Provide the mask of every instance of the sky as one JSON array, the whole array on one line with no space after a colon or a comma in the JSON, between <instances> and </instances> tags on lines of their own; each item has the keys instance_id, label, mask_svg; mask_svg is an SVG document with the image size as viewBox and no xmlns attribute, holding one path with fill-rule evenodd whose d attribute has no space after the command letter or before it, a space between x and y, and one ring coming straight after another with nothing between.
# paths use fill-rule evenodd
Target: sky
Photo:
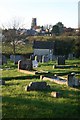
<instances>
[{"instance_id":1,"label":"sky","mask_svg":"<svg viewBox=\"0 0 80 120\"><path fill-rule=\"evenodd\" d=\"M0 26L8 27L10 26L12 21L15 19L17 21L19 21L20 26L25 28L27 29L31 27L31 24L32 18L37 18L37 25L41 25L39 26L46 25L54 25L58 22L62 22L64 25L64 26L68 27L77 28L78 26L78 1L80 0L0 0Z\"/></svg>"}]
</instances>

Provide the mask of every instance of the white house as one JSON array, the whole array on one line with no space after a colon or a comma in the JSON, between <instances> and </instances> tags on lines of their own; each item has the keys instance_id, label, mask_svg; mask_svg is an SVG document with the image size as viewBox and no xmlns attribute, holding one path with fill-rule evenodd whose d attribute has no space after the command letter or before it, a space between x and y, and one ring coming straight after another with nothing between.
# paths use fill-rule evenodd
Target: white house
<instances>
[{"instance_id":1,"label":"white house","mask_svg":"<svg viewBox=\"0 0 80 120\"><path fill-rule=\"evenodd\" d=\"M33 45L34 55L41 56L48 56L49 59L52 59L54 48L54 42L48 41L34 41Z\"/></svg>"}]
</instances>

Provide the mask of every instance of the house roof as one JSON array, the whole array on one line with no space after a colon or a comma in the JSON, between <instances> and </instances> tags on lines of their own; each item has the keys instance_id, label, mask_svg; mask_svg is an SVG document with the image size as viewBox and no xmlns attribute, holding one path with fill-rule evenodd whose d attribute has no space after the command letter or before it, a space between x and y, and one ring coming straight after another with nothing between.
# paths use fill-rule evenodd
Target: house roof
<instances>
[{"instance_id":1,"label":"house roof","mask_svg":"<svg viewBox=\"0 0 80 120\"><path fill-rule=\"evenodd\" d=\"M33 46L34 49L54 49L54 42L48 41L34 41Z\"/></svg>"}]
</instances>

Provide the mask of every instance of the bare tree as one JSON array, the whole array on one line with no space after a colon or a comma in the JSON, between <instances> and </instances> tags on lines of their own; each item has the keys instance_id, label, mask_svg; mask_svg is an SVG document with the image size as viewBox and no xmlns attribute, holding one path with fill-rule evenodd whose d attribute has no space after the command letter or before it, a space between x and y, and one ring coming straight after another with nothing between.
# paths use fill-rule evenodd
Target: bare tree
<instances>
[{"instance_id":1,"label":"bare tree","mask_svg":"<svg viewBox=\"0 0 80 120\"><path fill-rule=\"evenodd\" d=\"M12 23L9 22L7 26L8 29L7 30L5 26L5 29L3 33L7 41L12 42L12 45L14 57L15 57L16 52L16 44L15 43L17 39L18 41L18 29L20 28L21 24L20 23L21 21L16 19L15 17L11 22ZM15 58L14 59L14 64L15 62ZM3 25L3 27L4 27L4 26Z\"/></svg>"}]
</instances>

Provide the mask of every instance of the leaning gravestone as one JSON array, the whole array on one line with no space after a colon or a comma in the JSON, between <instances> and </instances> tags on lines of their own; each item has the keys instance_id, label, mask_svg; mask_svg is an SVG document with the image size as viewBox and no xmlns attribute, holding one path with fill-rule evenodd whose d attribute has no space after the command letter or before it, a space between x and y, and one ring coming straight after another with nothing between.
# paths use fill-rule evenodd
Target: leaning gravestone
<instances>
[{"instance_id":1,"label":"leaning gravestone","mask_svg":"<svg viewBox=\"0 0 80 120\"><path fill-rule=\"evenodd\" d=\"M34 91L34 90L38 91L39 90L43 90L50 89L50 88L49 84L48 86L46 82L31 82L27 87L26 85L25 90L28 91Z\"/></svg>"},{"instance_id":2,"label":"leaning gravestone","mask_svg":"<svg viewBox=\"0 0 80 120\"><path fill-rule=\"evenodd\" d=\"M75 87L79 86L79 82L78 79L75 78L75 73L72 73L68 75L68 78L67 85L71 87Z\"/></svg>"},{"instance_id":3,"label":"leaning gravestone","mask_svg":"<svg viewBox=\"0 0 80 120\"><path fill-rule=\"evenodd\" d=\"M63 56L59 56L58 59L58 65L65 65L65 57Z\"/></svg>"},{"instance_id":4,"label":"leaning gravestone","mask_svg":"<svg viewBox=\"0 0 80 120\"><path fill-rule=\"evenodd\" d=\"M18 63L18 71L19 69L26 70L32 70L32 60L28 60L24 61L19 60Z\"/></svg>"}]
</instances>

